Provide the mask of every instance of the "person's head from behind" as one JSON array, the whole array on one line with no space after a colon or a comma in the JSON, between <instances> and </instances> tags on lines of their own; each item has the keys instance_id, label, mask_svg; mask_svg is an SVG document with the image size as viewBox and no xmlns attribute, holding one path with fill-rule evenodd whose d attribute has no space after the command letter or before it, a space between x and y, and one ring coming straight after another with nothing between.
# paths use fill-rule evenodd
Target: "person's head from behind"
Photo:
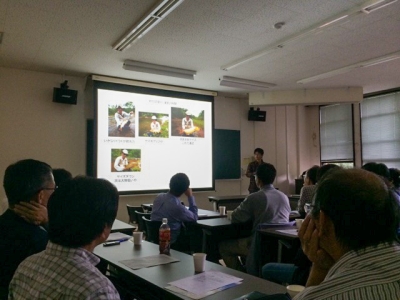
<instances>
[{"instance_id":1,"label":"person's head from behind","mask_svg":"<svg viewBox=\"0 0 400 300\"><path fill-rule=\"evenodd\" d=\"M12 209L16 203L34 201L46 206L50 196L52 194L56 187L53 176L51 167L47 164L43 162L31 159L24 159L26 160L21 160L7 167L4 175L3 186L8 199L9 205Z\"/></svg>"},{"instance_id":2,"label":"person's head from behind","mask_svg":"<svg viewBox=\"0 0 400 300\"><path fill-rule=\"evenodd\" d=\"M266 163L259 165L256 171L256 181L258 186L261 187L264 185L271 184L274 182L276 175L276 170L275 168L272 164Z\"/></svg>"},{"instance_id":3,"label":"person's head from behind","mask_svg":"<svg viewBox=\"0 0 400 300\"><path fill-rule=\"evenodd\" d=\"M391 168L389 169L390 175L390 179L392 183L395 188L400 188L400 170L395 168Z\"/></svg>"},{"instance_id":4,"label":"person's head from behind","mask_svg":"<svg viewBox=\"0 0 400 300\"><path fill-rule=\"evenodd\" d=\"M261 161L261 158L262 160L264 154L264 150L260 148L256 148L254 151L254 156L256 160L257 161Z\"/></svg>"},{"instance_id":5,"label":"person's head from behind","mask_svg":"<svg viewBox=\"0 0 400 300\"><path fill-rule=\"evenodd\" d=\"M314 166L307 170L304 179L304 185L315 185L317 182L317 173L320 167L316 165L314 165Z\"/></svg>"},{"instance_id":6,"label":"person's head from behind","mask_svg":"<svg viewBox=\"0 0 400 300\"><path fill-rule=\"evenodd\" d=\"M384 178L388 180L390 179L390 173L388 168L385 164L381 163L370 162L363 165L362 168L363 169L367 171L371 172Z\"/></svg>"},{"instance_id":7,"label":"person's head from behind","mask_svg":"<svg viewBox=\"0 0 400 300\"><path fill-rule=\"evenodd\" d=\"M169 186L171 194L177 197L179 197L188 189L190 185L190 181L187 175L183 173L178 173L173 176L170 180Z\"/></svg>"},{"instance_id":8,"label":"person's head from behind","mask_svg":"<svg viewBox=\"0 0 400 300\"><path fill-rule=\"evenodd\" d=\"M58 187L64 183L65 182L73 178L72 174L68 171L66 169L58 168L57 169L53 169L53 174L55 183Z\"/></svg>"},{"instance_id":9,"label":"person's head from behind","mask_svg":"<svg viewBox=\"0 0 400 300\"><path fill-rule=\"evenodd\" d=\"M313 208L311 212L312 217L315 221L319 232L320 246L330 254L338 247L341 251L358 250L362 250L369 246L374 246L384 242L391 243L397 239L397 228L399 223L397 203L393 195L379 176L361 169L346 169L338 168L327 173L318 184L313 201Z\"/></svg>"},{"instance_id":10,"label":"person's head from behind","mask_svg":"<svg viewBox=\"0 0 400 300\"><path fill-rule=\"evenodd\" d=\"M56 244L72 248L76 248L85 246L95 242L98 244L106 240L109 234L117 213L119 196L116 187L106 180L82 176L78 176L64 183L52 196L49 202L48 208L49 228L48 232L50 241Z\"/></svg>"},{"instance_id":11,"label":"person's head from behind","mask_svg":"<svg viewBox=\"0 0 400 300\"><path fill-rule=\"evenodd\" d=\"M324 175L330 173L328 172L341 168L337 165L333 164L325 164L318 169L316 177L316 183L320 181L323 177Z\"/></svg>"}]
</instances>

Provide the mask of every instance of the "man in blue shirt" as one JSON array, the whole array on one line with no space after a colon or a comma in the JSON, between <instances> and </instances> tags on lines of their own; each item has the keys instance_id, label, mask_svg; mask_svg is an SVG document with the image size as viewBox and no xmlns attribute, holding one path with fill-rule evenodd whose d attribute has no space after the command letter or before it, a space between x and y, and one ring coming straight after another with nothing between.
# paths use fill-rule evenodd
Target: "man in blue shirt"
<instances>
[{"instance_id":1,"label":"man in blue shirt","mask_svg":"<svg viewBox=\"0 0 400 300\"><path fill-rule=\"evenodd\" d=\"M151 218L152 221L162 221L163 218L167 218L171 231L171 244L176 242L180 233L183 222L196 222L198 218L198 211L192 191L189 187L190 181L187 175L183 173L176 173L170 180L169 186L170 188L169 192L159 194L154 201L152 209ZM179 197L184 194L187 196L189 206L189 210L182 204Z\"/></svg>"}]
</instances>

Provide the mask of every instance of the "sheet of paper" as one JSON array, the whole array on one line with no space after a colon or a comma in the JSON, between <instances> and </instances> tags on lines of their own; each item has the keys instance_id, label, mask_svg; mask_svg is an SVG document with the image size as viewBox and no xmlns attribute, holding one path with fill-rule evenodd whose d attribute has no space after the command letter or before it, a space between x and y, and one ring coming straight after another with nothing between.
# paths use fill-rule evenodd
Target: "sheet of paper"
<instances>
[{"instance_id":1,"label":"sheet of paper","mask_svg":"<svg viewBox=\"0 0 400 300\"><path fill-rule=\"evenodd\" d=\"M179 260L170 256L162 254L158 255L144 257L136 258L128 260L120 261L119 262L134 270L164 264L166 264L179 261Z\"/></svg>"},{"instance_id":2,"label":"sheet of paper","mask_svg":"<svg viewBox=\"0 0 400 300\"><path fill-rule=\"evenodd\" d=\"M284 230L277 230L275 231L287 234L294 236L296 236L297 238L298 234L298 230L296 229L286 229Z\"/></svg>"},{"instance_id":3,"label":"sheet of paper","mask_svg":"<svg viewBox=\"0 0 400 300\"><path fill-rule=\"evenodd\" d=\"M113 232L115 233L110 233L108 238L107 241L114 241L123 239L128 238L128 239L132 237L131 236L123 233L117 232Z\"/></svg>"},{"instance_id":4,"label":"sheet of paper","mask_svg":"<svg viewBox=\"0 0 400 300\"><path fill-rule=\"evenodd\" d=\"M240 278L233 276L217 271L210 270L193 276L188 277L169 283L169 285L177 287L181 289L197 295L202 295L210 291L235 284L243 280Z\"/></svg>"}]
</instances>

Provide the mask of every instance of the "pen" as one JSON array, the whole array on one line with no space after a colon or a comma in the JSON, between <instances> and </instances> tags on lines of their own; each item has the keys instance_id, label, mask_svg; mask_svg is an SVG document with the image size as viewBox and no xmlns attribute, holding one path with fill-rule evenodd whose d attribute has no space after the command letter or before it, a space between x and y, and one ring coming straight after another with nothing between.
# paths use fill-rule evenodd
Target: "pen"
<instances>
[{"instance_id":1,"label":"pen","mask_svg":"<svg viewBox=\"0 0 400 300\"><path fill-rule=\"evenodd\" d=\"M123 242L128 240L132 237L128 237L120 239L115 239L107 240L107 242Z\"/></svg>"}]
</instances>

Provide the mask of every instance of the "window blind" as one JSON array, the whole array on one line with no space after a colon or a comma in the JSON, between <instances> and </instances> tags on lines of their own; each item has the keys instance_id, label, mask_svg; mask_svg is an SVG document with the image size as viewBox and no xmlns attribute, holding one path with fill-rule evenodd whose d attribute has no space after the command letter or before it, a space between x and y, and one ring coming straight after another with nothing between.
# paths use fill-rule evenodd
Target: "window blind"
<instances>
[{"instance_id":1,"label":"window blind","mask_svg":"<svg viewBox=\"0 0 400 300\"><path fill-rule=\"evenodd\" d=\"M321 162L354 161L353 140L352 104L339 104L337 105L332 105L320 107L320 133L321 155Z\"/></svg>"},{"instance_id":2,"label":"window blind","mask_svg":"<svg viewBox=\"0 0 400 300\"><path fill-rule=\"evenodd\" d=\"M400 92L365 98L361 104L361 123L362 145L362 154L363 164L370 162L377 162L384 163L389 167L400 168Z\"/></svg>"}]
</instances>

